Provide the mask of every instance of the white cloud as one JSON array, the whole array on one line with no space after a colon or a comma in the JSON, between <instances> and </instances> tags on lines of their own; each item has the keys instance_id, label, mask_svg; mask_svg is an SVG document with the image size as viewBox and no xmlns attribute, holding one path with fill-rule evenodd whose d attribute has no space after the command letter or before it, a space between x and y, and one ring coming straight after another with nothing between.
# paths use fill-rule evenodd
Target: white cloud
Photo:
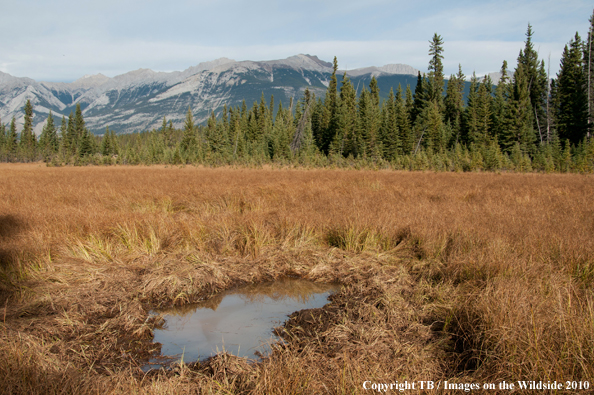
<instances>
[{"instance_id":1,"label":"white cloud","mask_svg":"<svg viewBox=\"0 0 594 395\"><path fill-rule=\"evenodd\" d=\"M267 0L217 2L213 0L192 1L122 0L105 0L101 2L75 2L71 0L59 0L52 2L32 1L6 3L0 17L0 58L0 70L18 76L25 76L40 80L73 80L85 74L102 73L111 77L140 67L164 71L181 70L201 62L221 57L256 60L276 59L307 52L330 62L336 54L340 67L352 68L393 63L405 63L424 71L428 63L428 41L436 31L445 41L445 73L456 73L459 62L466 74L497 71L504 59L512 66L523 43L527 22L533 23L535 48L540 48L541 59L551 54L551 72L556 73L563 46L578 29L583 36L587 30L591 4L584 0L558 1L512 0L470 2L465 0L453 2L423 1L415 3L399 1L377 0L371 2L330 0L324 1L302 0L291 3Z\"/></svg>"}]
</instances>

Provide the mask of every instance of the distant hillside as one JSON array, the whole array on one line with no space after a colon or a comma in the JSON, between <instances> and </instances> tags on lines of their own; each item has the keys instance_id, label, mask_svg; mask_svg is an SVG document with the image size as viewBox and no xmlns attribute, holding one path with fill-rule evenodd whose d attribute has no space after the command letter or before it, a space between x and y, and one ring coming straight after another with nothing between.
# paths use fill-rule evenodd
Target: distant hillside
<instances>
[{"instance_id":1,"label":"distant hillside","mask_svg":"<svg viewBox=\"0 0 594 395\"><path fill-rule=\"evenodd\" d=\"M3 123L8 123L13 115L22 126L24 104L29 98L34 106L34 121L35 129L38 135L51 109L59 126L62 115L67 117L80 103L88 129L95 133L102 133L107 125L118 133L134 132L160 127L163 117L173 121L174 125L182 126L189 105L198 123L205 121L212 111L220 112L223 106L240 106L244 99L249 108L264 95L266 102L273 94L277 107L279 102L288 107L291 98L299 99L307 87L318 96L324 96L332 71L332 64L313 56L300 54L286 59L266 61L236 61L225 58L199 64L182 71L165 73L146 69L135 70L112 78L100 74L83 77L71 83L38 82L28 78L19 78L0 72L0 116ZM358 91L368 85L373 75L377 78L382 98L386 98L391 87L397 88L400 83L404 91L409 84L414 92L417 70L407 65L394 64L381 67L369 67L346 71ZM339 88L343 72L339 71Z\"/></svg>"}]
</instances>

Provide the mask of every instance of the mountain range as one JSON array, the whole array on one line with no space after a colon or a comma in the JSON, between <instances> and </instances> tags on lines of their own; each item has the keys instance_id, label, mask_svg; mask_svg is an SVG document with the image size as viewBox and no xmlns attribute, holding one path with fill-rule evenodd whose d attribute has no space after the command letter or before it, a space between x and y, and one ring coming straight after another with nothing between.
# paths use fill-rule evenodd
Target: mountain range
<instances>
[{"instance_id":1,"label":"mountain range","mask_svg":"<svg viewBox=\"0 0 594 395\"><path fill-rule=\"evenodd\" d=\"M140 69L110 78L101 74L87 75L71 83L57 82L38 82L32 79L15 77L0 71L0 120L6 124L15 116L18 131L22 128L25 102L30 99L34 109L33 123L36 134L40 134L50 110L55 117L55 123L59 127L62 116L67 117L80 104L87 127L91 132L101 134L107 126L117 133L128 133L160 128L164 116L177 127L183 126L188 107L192 109L196 123L204 123L211 113L219 114L225 104L229 107L241 106L243 99L250 108L255 101L260 102L262 94L268 103L273 94L277 109L279 101L287 108L291 99L298 100L306 88L323 98L333 70L332 63L321 60L316 56L300 54L281 60L259 61L240 61L224 58L198 64L183 71L167 72L158 72L148 69ZM377 78L381 96L386 98L392 86L395 91L400 83L404 92L408 84L414 92L418 70L404 64L390 64L382 67L368 67L345 71L359 92L368 85L373 75ZM344 71L339 71L339 87Z\"/></svg>"}]
</instances>

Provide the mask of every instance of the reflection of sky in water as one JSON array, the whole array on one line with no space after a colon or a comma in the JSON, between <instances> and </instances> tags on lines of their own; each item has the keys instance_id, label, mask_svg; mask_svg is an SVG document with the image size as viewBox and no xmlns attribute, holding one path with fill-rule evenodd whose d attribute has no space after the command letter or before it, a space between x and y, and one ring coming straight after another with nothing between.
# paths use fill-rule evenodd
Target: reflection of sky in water
<instances>
[{"instance_id":1,"label":"reflection of sky in water","mask_svg":"<svg viewBox=\"0 0 594 395\"><path fill-rule=\"evenodd\" d=\"M314 283L299 279L285 279L279 281L251 285L224 292L202 303L161 311L166 321L165 329L154 330L154 341L162 344L161 355L183 356L184 361L202 360L223 350L235 355L256 359L255 351L265 354L269 349L267 343L274 341L272 329L282 324L293 311L321 307L327 303L328 296L334 291L338 290L339 286L335 285Z\"/></svg>"}]
</instances>

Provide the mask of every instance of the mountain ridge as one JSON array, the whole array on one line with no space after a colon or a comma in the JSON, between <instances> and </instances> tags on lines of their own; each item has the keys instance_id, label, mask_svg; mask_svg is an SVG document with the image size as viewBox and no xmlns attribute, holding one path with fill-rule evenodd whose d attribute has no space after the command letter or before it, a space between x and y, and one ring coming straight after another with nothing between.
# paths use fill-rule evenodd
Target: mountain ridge
<instances>
[{"instance_id":1,"label":"mountain ridge","mask_svg":"<svg viewBox=\"0 0 594 395\"><path fill-rule=\"evenodd\" d=\"M192 110L198 123L205 121L212 111L219 112L225 103L228 107L240 105L244 98L249 106L252 101L258 101L263 93L267 101L272 94L287 106L291 99L298 100L306 88L319 96L324 94L333 70L332 63L319 59L316 55L298 54L284 59L257 61L221 58L191 66L182 71L165 72L142 68L111 77L100 74L86 75L72 82L39 82L26 77L15 77L0 71L0 119L6 124L14 116L20 129L23 122L23 106L29 99L34 107L34 131L40 134L49 112L57 118L66 117L80 103L88 129L95 133L100 133L108 126L119 132L133 132L159 127L164 117L173 121L176 126L182 125L189 106ZM366 80L373 76L400 79L410 84L409 77L416 76L417 70L408 65L391 64L379 67L373 66L345 71L350 78Z\"/></svg>"}]
</instances>

